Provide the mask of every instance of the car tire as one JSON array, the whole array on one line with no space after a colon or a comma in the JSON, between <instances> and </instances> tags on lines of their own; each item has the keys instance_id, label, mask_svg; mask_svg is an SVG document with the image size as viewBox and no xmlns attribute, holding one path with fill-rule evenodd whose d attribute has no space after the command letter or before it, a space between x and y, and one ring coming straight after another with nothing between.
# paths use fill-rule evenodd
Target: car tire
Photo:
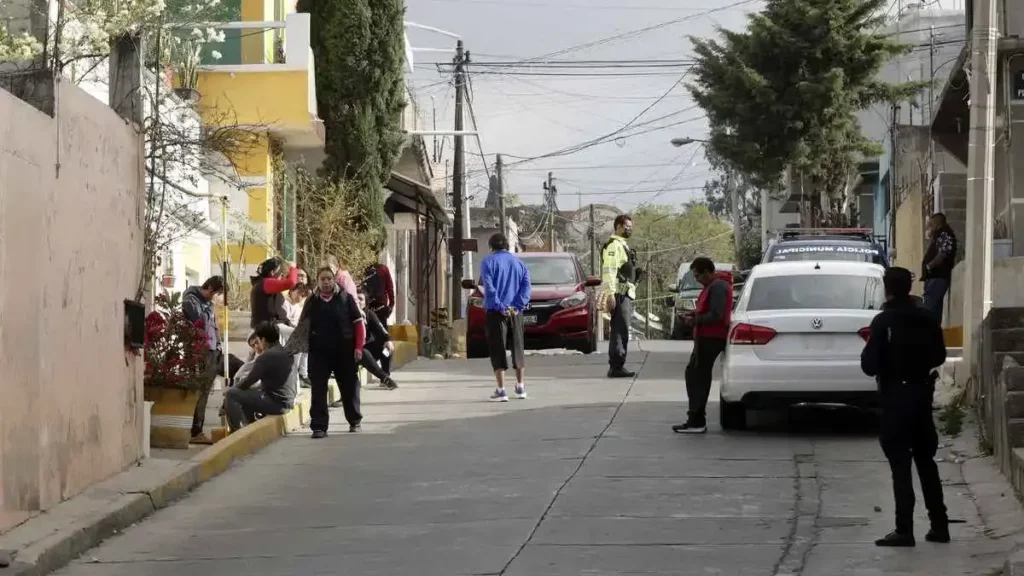
<instances>
[{"instance_id":1,"label":"car tire","mask_svg":"<svg viewBox=\"0 0 1024 576\"><path fill-rule=\"evenodd\" d=\"M745 430L747 427L746 417L747 407L741 402L730 402L720 399L720 424L723 430Z\"/></svg>"},{"instance_id":2,"label":"car tire","mask_svg":"<svg viewBox=\"0 0 1024 576\"><path fill-rule=\"evenodd\" d=\"M485 343L470 342L467 347L467 357L470 359L480 359L489 357L489 352Z\"/></svg>"}]
</instances>

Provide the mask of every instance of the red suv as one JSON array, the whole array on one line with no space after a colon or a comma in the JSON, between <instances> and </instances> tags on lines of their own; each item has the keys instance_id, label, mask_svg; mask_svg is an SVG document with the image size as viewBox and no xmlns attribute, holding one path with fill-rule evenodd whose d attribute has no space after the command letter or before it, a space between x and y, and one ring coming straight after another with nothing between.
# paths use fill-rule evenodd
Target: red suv
<instances>
[{"instance_id":1,"label":"red suv","mask_svg":"<svg viewBox=\"0 0 1024 576\"><path fill-rule=\"evenodd\" d=\"M525 344L528 349L544 349L567 348L589 354L595 351L597 346L596 328L599 317L596 307L594 287L601 285L600 279L586 276L577 257L568 253L519 253L520 257L529 271L531 282L531 297L529 305L523 313ZM467 349L469 358L482 358L488 356L485 332L485 315L481 288L471 281L466 281L465 286L473 286L473 292L468 302L467 325Z\"/></svg>"}]
</instances>

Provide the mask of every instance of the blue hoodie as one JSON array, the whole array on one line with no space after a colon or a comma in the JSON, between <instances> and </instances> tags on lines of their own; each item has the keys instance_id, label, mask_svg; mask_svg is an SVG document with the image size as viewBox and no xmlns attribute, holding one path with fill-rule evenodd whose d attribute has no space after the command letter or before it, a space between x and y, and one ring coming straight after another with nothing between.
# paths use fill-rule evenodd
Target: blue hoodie
<instances>
[{"instance_id":1,"label":"blue hoodie","mask_svg":"<svg viewBox=\"0 0 1024 576\"><path fill-rule=\"evenodd\" d=\"M503 313L511 307L522 313L529 302L531 292L529 272L522 260L510 252L503 250L492 253L481 262L481 285L483 289L484 303L484 310Z\"/></svg>"}]
</instances>

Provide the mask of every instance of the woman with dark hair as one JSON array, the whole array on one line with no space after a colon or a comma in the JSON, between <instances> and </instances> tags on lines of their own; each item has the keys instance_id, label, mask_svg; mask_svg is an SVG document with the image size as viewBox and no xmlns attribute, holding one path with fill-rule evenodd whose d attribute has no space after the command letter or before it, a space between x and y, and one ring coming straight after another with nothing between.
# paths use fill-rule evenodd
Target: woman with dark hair
<instances>
[{"instance_id":1,"label":"woman with dark hair","mask_svg":"<svg viewBox=\"0 0 1024 576\"><path fill-rule=\"evenodd\" d=\"M394 346L390 338L389 332L373 310L367 309L366 296L364 292L358 292L357 299L360 309L363 313L366 326L367 336L363 355L360 364L373 376L379 380L381 388L388 390L394 390L398 388L398 384L392 378L389 369L384 366L384 360L390 357L394 350Z\"/></svg>"},{"instance_id":2,"label":"woman with dark hair","mask_svg":"<svg viewBox=\"0 0 1024 576\"><path fill-rule=\"evenodd\" d=\"M286 293L298 283L298 269L294 266L289 265L277 258L272 258L265 261L258 266L256 276L251 277L252 288L250 294L251 327L254 328L265 322L281 325L291 326L288 316L285 300ZM283 341L291 331L287 330L288 334L283 334ZM286 274L283 272L286 265L288 266Z\"/></svg>"},{"instance_id":3,"label":"woman with dark hair","mask_svg":"<svg viewBox=\"0 0 1024 576\"><path fill-rule=\"evenodd\" d=\"M334 272L327 266L317 272L317 290L307 299L303 308L293 342L289 342L288 348L294 352L308 351L308 367L312 390L310 416L314 439L326 437L329 424L328 381L332 373L339 385L342 406L351 432L359 432L361 420L359 394L360 390L357 367L361 360L366 339L366 326L356 300L338 287Z\"/></svg>"}]
</instances>

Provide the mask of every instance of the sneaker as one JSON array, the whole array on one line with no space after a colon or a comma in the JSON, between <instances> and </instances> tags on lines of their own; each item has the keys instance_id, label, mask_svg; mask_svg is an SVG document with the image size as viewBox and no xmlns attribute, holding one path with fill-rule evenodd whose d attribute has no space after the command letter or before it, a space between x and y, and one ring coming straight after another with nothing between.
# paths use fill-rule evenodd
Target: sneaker
<instances>
[{"instance_id":1,"label":"sneaker","mask_svg":"<svg viewBox=\"0 0 1024 576\"><path fill-rule=\"evenodd\" d=\"M361 431L361 424L353 424L349 426L349 433L356 433Z\"/></svg>"},{"instance_id":2,"label":"sneaker","mask_svg":"<svg viewBox=\"0 0 1024 576\"><path fill-rule=\"evenodd\" d=\"M706 424L696 423L688 421L685 423L672 426L672 431L678 434L704 434L707 430Z\"/></svg>"},{"instance_id":3,"label":"sneaker","mask_svg":"<svg viewBox=\"0 0 1024 576\"><path fill-rule=\"evenodd\" d=\"M299 377L300 383L300 387L304 389L310 389L311 387L311 382L308 376L301 376Z\"/></svg>"},{"instance_id":4,"label":"sneaker","mask_svg":"<svg viewBox=\"0 0 1024 576\"><path fill-rule=\"evenodd\" d=\"M199 445L212 445L214 442L205 432L191 437L190 444Z\"/></svg>"},{"instance_id":5,"label":"sneaker","mask_svg":"<svg viewBox=\"0 0 1024 576\"><path fill-rule=\"evenodd\" d=\"M322 430L314 430L311 437L313 439L321 439L326 437L327 435L326 431Z\"/></svg>"},{"instance_id":6,"label":"sneaker","mask_svg":"<svg viewBox=\"0 0 1024 576\"><path fill-rule=\"evenodd\" d=\"M913 547L917 545L913 535L894 531L882 538L875 541L876 546L883 547Z\"/></svg>"},{"instance_id":7,"label":"sneaker","mask_svg":"<svg viewBox=\"0 0 1024 576\"><path fill-rule=\"evenodd\" d=\"M523 400L528 398L527 393L524 385L518 383L515 387L514 392L515 398Z\"/></svg>"},{"instance_id":8,"label":"sneaker","mask_svg":"<svg viewBox=\"0 0 1024 576\"><path fill-rule=\"evenodd\" d=\"M951 540L948 528L937 528L933 527L925 536L925 540L932 543L949 543Z\"/></svg>"},{"instance_id":9,"label":"sneaker","mask_svg":"<svg viewBox=\"0 0 1024 576\"><path fill-rule=\"evenodd\" d=\"M344 406L342 401L334 401L336 402L332 402L329 404L329 408L341 408Z\"/></svg>"},{"instance_id":10,"label":"sneaker","mask_svg":"<svg viewBox=\"0 0 1024 576\"><path fill-rule=\"evenodd\" d=\"M398 388L398 384L394 380L389 377L389 378L380 383L380 388L388 390L394 390Z\"/></svg>"},{"instance_id":11,"label":"sneaker","mask_svg":"<svg viewBox=\"0 0 1024 576\"><path fill-rule=\"evenodd\" d=\"M623 378L621 379L631 378L635 377L635 372L630 371L622 367L618 368L613 368L609 370L608 375L607 373L608 378Z\"/></svg>"},{"instance_id":12,"label":"sneaker","mask_svg":"<svg viewBox=\"0 0 1024 576\"><path fill-rule=\"evenodd\" d=\"M494 393L490 397L490 401L495 402L507 402L508 398L507 391L503 388L495 389Z\"/></svg>"}]
</instances>

